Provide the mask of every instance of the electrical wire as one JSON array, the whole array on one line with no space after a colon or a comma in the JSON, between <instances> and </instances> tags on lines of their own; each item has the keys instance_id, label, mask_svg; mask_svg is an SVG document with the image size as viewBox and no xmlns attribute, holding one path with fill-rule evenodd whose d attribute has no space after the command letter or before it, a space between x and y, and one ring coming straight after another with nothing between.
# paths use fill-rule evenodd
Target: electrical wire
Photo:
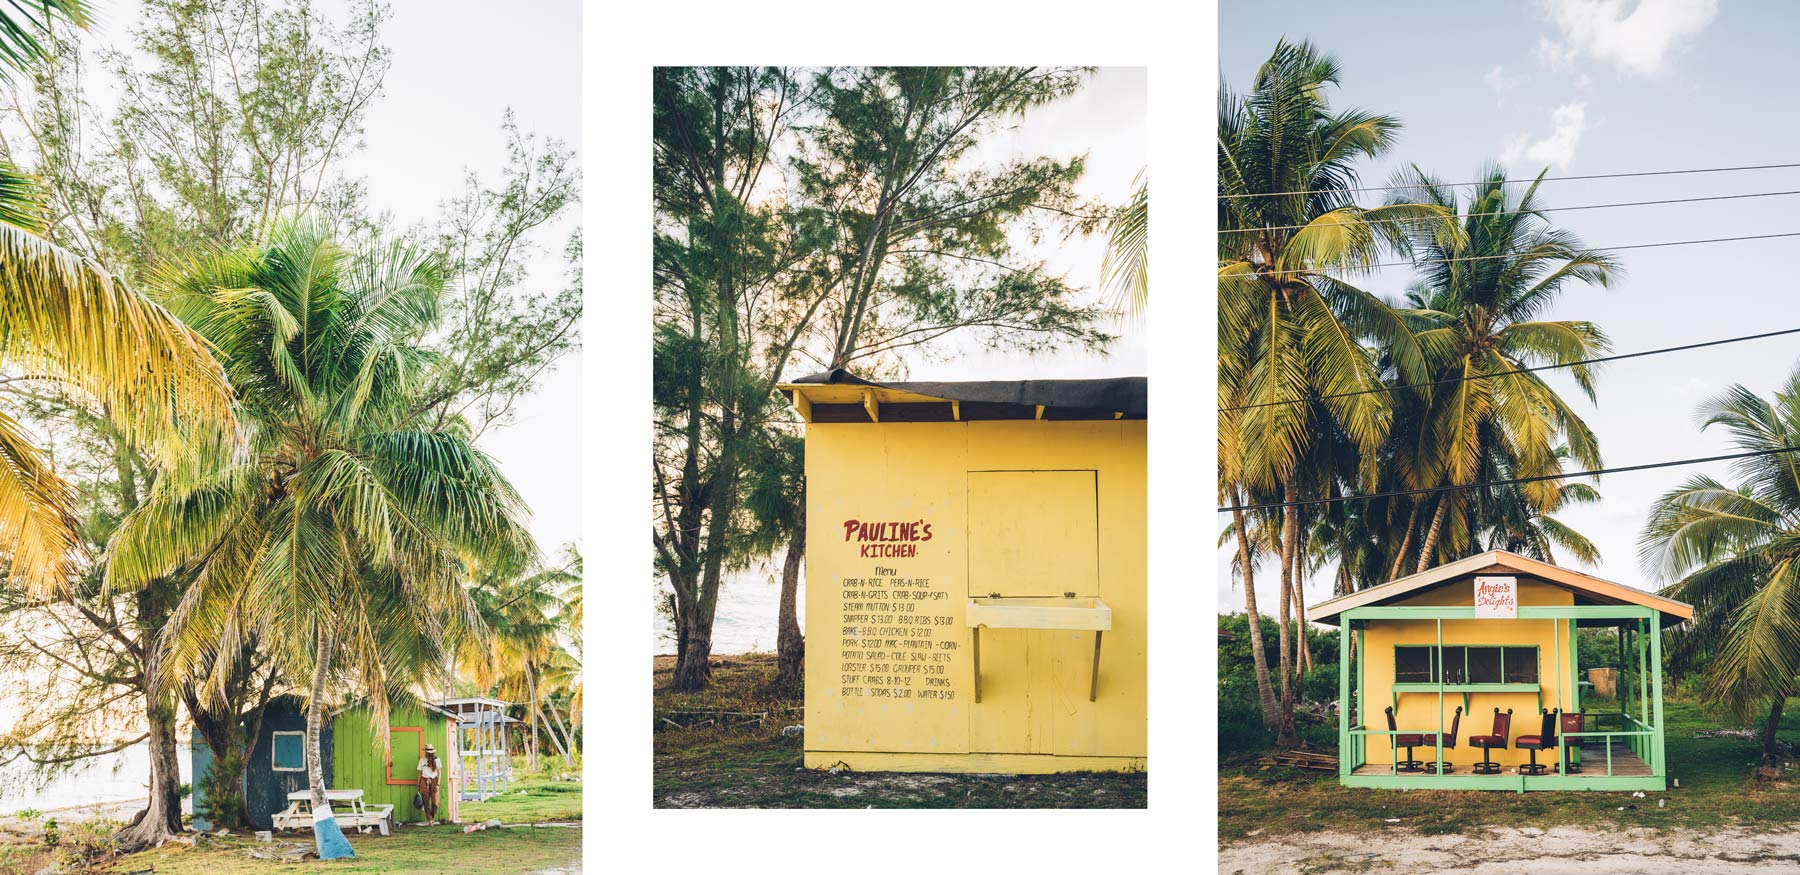
<instances>
[{"instance_id":1,"label":"electrical wire","mask_svg":"<svg viewBox=\"0 0 1800 875\"><path fill-rule=\"evenodd\" d=\"M1573 181L1647 177L1800 168L1800 163L1753 165L1595 174L1548 177L1533 177L1501 180L1502 184L1560 181ZM1229 194L1217 195L1218 199L1224 200L1257 197L1271 197L1335 193L1354 193L1425 188L1427 184L1408 184L1349 188ZM1490 179L1468 182L1431 184L1449 187L1493 184Z\"/></svg>"},{"instance_id":2,"label":"electrical wire","mask_svg":"<svg viewBox=\"0 0 1800 875\"><path fill-rule=\"evenodd\" d=\"M1590 247L1587 252L1607 253L1620 251L1745 241L1800 237L1800 232L1783 232L1769 234L1623 245L1608 247ZM1518 254L1498 254L1494 255L1472 256L1402 262L1375 263L1363 265L1352 265L1342 269L1367 270L1394 267L1414 267L1428 265L1518 258ZM1319 268L1281 271L1258 271L1252 275L1258 278L1323 273Z\"/></svg>"},{"instance_id":3,"label":"electrical wire","mask_svg":"<svg viewBox=\"0 0 1800 875\"><path fill-rule=\"evenodd\" d=\"M1800 190L1785 190L1721 195L1557 207L1543 207L1518 210L1469 213L1454 218L1463 219L1554 212L1567 212L1587 210L1723 201L1800 195ZM1293 224L1250 228L1218 229L1217 234L1244 233L1255 233L1304 229L1306 224ZM1425 223L1431 220L1414 217L1363 220L1369 224L1410 223Z\"/></svg>"},{"instance_id":4,"label":"electrical wire","mask_svg":"<svg viewBox=\"0 0 1800 875\"><path fill-rule=\"evenodd\" d=\"M1421 383L1378 387L1326 394L1315 397L1290 399L1216 408L1220 412L1231 412L1369 394L1424 388L1473 380L1485 379L1610 362L1674 352L1684 351L1788 335L1800 334L1800 327L1756 334L1734 337L1561 363L1542 365L1464 377L1450 377Z\"/></svg>"},{"instance_id":5,"label":"electrical wire","mask_svg":"<svg viewBox=\"0 0 1800 875\"><path fill-rule=\"evenodd\" d=\"M1227 513L1307 506L1345 501L1432 494L1444 492L1576 478L1724 461L1800 451L1800 446L1787 446L1774 449L1752 451L1689 459L1517 478L1462 485L1451 485L1404 490L1393 490L1364 495L1341 496L1246 505L1235 505L1219 507L1216 512Z\"/></svg>"}]
</instances>

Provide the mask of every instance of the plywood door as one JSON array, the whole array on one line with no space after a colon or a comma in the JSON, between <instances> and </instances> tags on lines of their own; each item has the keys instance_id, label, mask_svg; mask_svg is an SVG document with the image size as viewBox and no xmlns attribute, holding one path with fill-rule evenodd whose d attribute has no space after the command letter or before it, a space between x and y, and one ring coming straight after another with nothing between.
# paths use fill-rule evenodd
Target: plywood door
<instances>
[{"instance_id":1,"label":"plywood door","mask_svg":"<svg viewBox=\"0 0 1800 875\"><path fill-rule=\"evenodd\" d=\"M1095 470L1059 471L970 471L968 482L968 542L970 595L978 597L996 593L1006 596L1059 596L1069 593L1085 597L1099 596L1098 533L1096 474Z\"/></svg>"},{"instance_id":2,"label":"plywood door","mask_svg":"<svg viewBox=\"0 0 1800 875\"><path fill-rule=\"evenodd\" d=\"M969 591L975 598L994 593L1010 597L1099 596L1096 472L1082 471L986 471L969 473ZM1031 754L1087 753L1092 744L1092 721L1088 718L1087 685L1092 643L1091 634L1026 629L981 629L983 702L970 706L970 748L976 752Z\"/></svg>"}]
</instances>

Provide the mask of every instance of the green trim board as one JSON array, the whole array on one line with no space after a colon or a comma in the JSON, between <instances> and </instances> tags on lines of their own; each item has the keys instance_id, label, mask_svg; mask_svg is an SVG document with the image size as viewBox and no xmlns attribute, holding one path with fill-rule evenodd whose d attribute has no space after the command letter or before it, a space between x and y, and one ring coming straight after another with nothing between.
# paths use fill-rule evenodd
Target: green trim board
<instances>
[{"instance_id":1,"label":"green trim board","mask_svg":"<svg viewBox=\"0 0 1800 875\"><path fill-rule=\"evenodd\" d=\"M1523 605L1517 608L1518 619L1635 619L1648 618L1656 612L1648 608L1626 605L1581 605L1567 606ZM1341 616L1351 620L1392 619L1404 620L1441 619L1477 619L1473 606L1367 606L1346 610Z\"/></svg>"},{"instance_id":2,"label":"green trim board","mask_svg":"<svg viewBox=\"0 0 1800 875\"><path fill-rule=\"evenodd\" d=\"M1522 793L1530 791L1663 791L1667 789L1666 776L1619 776L1555 775L1533 776L1507 774L1489 775L1456 774L1439 776L1401 775L1349 775L1342 776L1341 785L1348 787L1412 790L1425 789L1510 791Z\"/></svg>"}]
</instances>

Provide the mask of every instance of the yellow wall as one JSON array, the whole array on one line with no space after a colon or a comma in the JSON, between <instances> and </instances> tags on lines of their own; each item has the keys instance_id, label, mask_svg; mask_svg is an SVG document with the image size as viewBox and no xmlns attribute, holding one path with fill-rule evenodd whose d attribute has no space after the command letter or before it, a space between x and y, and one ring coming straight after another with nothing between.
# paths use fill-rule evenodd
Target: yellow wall
<instances>
[{"instance_id":1,"label":"yellow wall","mask_svg":"<svg viewBox=\"0 0 1800 875\"><path fill-rule=\"evenodd\" d=\"M1518 619L1510 620L1443 620L1444 646L1533 645L1539 647L1539 677L1543 709L1573 708L1574 698L1568 682L1569 648L1574 645L1573 620ZM1366 692L1365 729L1387 730L1385 710L1393 701L1395 646L1437 644L1437 621L1369 620L1362 663L1359 668ZM1507 749L1493 749L1491 760L1508 765L1529 762L1529 752L1511 746L1516 737L1540 733L1539 696L1529 693L1473 693L1468 695L1469 708L1456 735L1458 748L1445 750L1445 761L1462 766L1482 761L1483 751L1468 744L1470 736L1491 734L1495 707L1513 711ZM1432 733L1438 728L1439 698L1435 693L1404 692L1395 713L1398 730ZM1472 606L1472 579L1464 578L1393 604L1432 606ZM1571 591L1522 576L1519 580L1519 605L1573 605ZM1391 763L1390 747L1386 736L1368 736L1366 762L1377 765ZM1449 733L1456 708L1464 703L1463 695L1447 687L1442 700L1442 731ZM1435 748L1415 748L1415 757L1428 761L1435 760ZM1539 752L1539 762L1555 762L1554 753Z\"/></svg>"},{"instance_id":2,"label":"yellow wall","mask_svg":"<svg viewBox=\"0 0 1800 875\"><path fill-rule=\"evenodd\" d=\"M807 428L806 693L805 746L808 767L845 763L859 769L1020 772L1143 767L1147 754L1146 421L981 421L969 423L813 423ZM983 702L975 704L971 632L963 623L967 599L997 591L1007 595L1097 595L1113 609L1113 629L1104 633L1097 702L1088 702L1093 632L983 629L982 639ZM861 542L862 528L846 533L846 520L883 524L879 535L913 539ZM1033 478L984 476L981 472L1062 472Z\"/></svg>"}]
</instances>

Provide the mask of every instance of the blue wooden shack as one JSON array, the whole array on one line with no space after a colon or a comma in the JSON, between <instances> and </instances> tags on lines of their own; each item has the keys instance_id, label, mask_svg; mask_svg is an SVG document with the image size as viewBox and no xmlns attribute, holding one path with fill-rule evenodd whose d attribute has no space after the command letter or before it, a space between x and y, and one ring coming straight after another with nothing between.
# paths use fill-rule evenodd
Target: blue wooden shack
<instances>
[{"instance_id":1,"label":"blue wooden shack","mask_svg":"<svg viewBox=\"0 0 1800 875\"><path fill-rule=\"evenodd\" d=\"M260 829L271 829L273 816L288 807L287 793L309 788L304 759L306 717L303 703L299 696L283 696L270 701L248 755L248 761L241 780L249 821ZM203 776L210 772L213 759L211 750L197 731L193 736L192 756L194 827L203 830L212 828L199 813L204 803ZM333 732L322 731L321 748L324 773L329 784L334 766Z\"/></svg>"}]
</instances>

